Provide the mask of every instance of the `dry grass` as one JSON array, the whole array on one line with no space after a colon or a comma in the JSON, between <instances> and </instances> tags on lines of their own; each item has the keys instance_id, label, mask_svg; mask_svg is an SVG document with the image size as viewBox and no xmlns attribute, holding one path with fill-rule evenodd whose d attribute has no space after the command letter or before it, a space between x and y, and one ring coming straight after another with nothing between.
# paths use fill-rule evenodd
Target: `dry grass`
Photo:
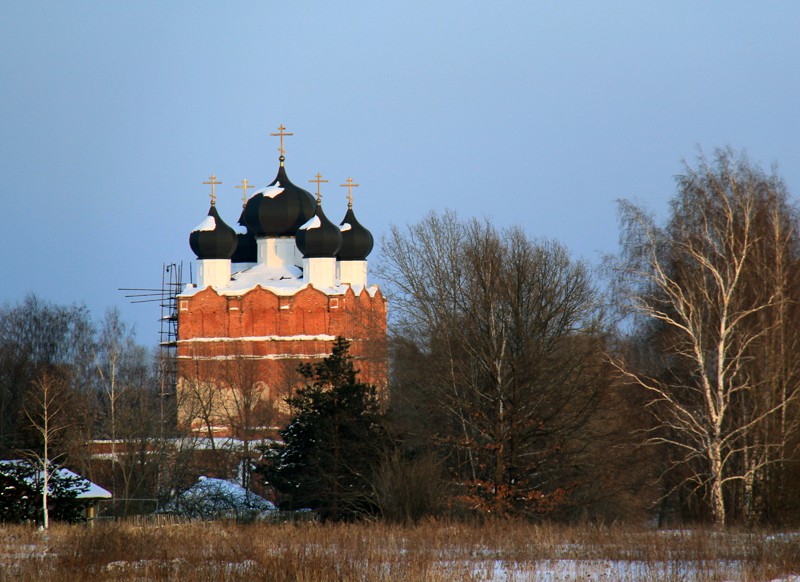
<instances>
[{"instance_id":1,"label":"dry grass","mask_svg":"<svg viewBox=\"0 0 800 582\"><path fill-rule=\"evenodd\" d=\"M762 532L719 532L699 530L656 531L614 527L536 525L499 521L476 525L432 522L413 527L366 524L325 525L310 523L276 525L258 524L195 523L160 526L100 524L93 528L81 526L55 526L47 534L22 526L0 527L0 580L282 580L313 581L342 580L568 580L770 580L800 572L800 536Z\"/></svg>"}]
</instances>

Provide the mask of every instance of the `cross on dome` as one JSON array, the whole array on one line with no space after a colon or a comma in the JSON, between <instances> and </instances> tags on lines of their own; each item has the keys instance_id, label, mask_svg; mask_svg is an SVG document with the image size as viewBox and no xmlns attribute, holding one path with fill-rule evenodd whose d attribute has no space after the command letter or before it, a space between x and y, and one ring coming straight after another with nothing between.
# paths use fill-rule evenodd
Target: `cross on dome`
<instances>
[{"instance_id":1,"label":"cross on dome","mask_svg":"<svg viewBox=\"0 0 800 582\"><path fill-rule=\"evenodd\" d=\"M320 204L321 202L321 194L320 187L321 183L328 183L328 180L323 180L321 173L318 172L316 175L316 179L309 180L309 182L317 184L317 203Z\"/></svg>"},{"instance_id":2,"label":"cross on dome","mask_svg":"<svg viewBox=\"0 0 800 582\"><path fill-rule=\"evenodd\" d=\"M203 184L211 184L211 191L210 196L212 205L215 205L216 200L215 189L215 185L219 185L223 183L216 180L216 175L212 174L209 181L204 181Z\"/></svg>"},{"instance_id":3,"label":"cross on dome","mask_svg":"<svg viewBox=\"0 0 800 582\"><path fill-rule=\"evenodd\" d=\"M247 179L243 179L242 181L242 185L238 185L234 187L243 190L243 196L242 200L243 202L243 206L247 206L246 205L248 199L246 193L248 188L252 188L254 186L250 186Z\"/></svg>"},{"instance_id":4,"label":"cross on dome","mask_svg":"<svg viewBox=\"0 0 800 582\"><path fill-rule=\"evenodd\" d=\"M280 158L281 166L283 166L284 156L285 158L284 139L285 136L292 136L295 134L285 132L286 128L281 124L278 129L278 133L270 133L270 136L278 136L280 139L280 145L278 149L280 153Z\"/></svg>"},{"instance_id":5,"label":"cross on dome","mask_svg":"<svg viewBox=\"0 0 800 582\"><path fill-rule=\"evenodd\" d=\"M348 208L352 208L352 188L361 186L358 184L353 183L353 179L348 176L346 184L341 184L340 187L348 187L348 196L347 194L348 202Z\"/></svg>"}]
</instances>

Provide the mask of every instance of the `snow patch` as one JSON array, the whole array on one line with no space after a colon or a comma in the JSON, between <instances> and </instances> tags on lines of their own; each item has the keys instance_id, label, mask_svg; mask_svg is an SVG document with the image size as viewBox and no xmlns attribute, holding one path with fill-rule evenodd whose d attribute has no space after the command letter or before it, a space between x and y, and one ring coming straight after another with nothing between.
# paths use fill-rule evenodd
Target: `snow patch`
<instances>
[{"instance_id":1,"label":"snow patch","mask_svg":"<svg viewBox=\"0 0 800 582\"><path fill-rule=\"evenodd\" d=\"M265 188L258 190L254 193L254 196L260 194L265 197L274 198L283 192L284 188L280 186L280 182L276 182L274 185L265 187Z\"/></svg>"},{"instance_id":2,"label":"snow patch","mask_svg":"<svg viewBox=\"0 0 800 582\"><path fill-rule=\"evenodd\" d=\"M216 227L216 221L213 216L209 215L197 226L191 232L213 231Z\"/></svg>"},{"instance_id":3,"label":"snow patch","mask_svg":"<svg viewBox=\"0 0 800 582\"><path fill-rule=\"evenodd\" d=\"M342 232L346 232L350 230L351 230L352 226L348 223L345 222L340 225L340 229Z\"/></svg>"},{"instance_id":4,"label":"snow patch","mask_svg":"<svg viewBox=\"0 0 800 582\"><path fill-rule=\"evenodd\" d=\"M321 227L321 222L318 216L316 215L309 220L298 229L301 230L308 230L317 229Z\"/></svg>"},{"instance_id":5,"label":"snow patch","mask_svg":"<svg viewBox=\"0 0 800 582\"><path fill-rule=\"evenodd\" d=\"M214 342L251 342L274 341L332 341L336 340L336 336L324 334L318 334L316 335L304 335L282 336L273 335L265 336L224 337L200 337L183 340L179 340L177 343L182 344L191 343Z\"/></svg>"},{"instance_id":6,"label":"snow patch","mask_svg":"<svg viewBox=\"0 0 800 582\"><path fill-rule=\"evenodd\" d=\"M64 489L68 491L77 492L75 499L110 499L113 495L108 491L96 484L66 468L62 467L58 467L51 471L52 475L63 480L72 479L73 483ZM36 488L38 483L43 480L43 471L39 470L32 475L24 479L29 486ZM27 462L19 460L4 460L0 462L0 473L3 473L3 467L10 467L28 465ZM52 488L52 482L48 486L50 496L55 494ZM52 460L48 465L53 466Z\"/></svg>"},{"instance_id":7,"label":"snow patch","mask_svg":"<svg viewBox=\"0 0 800 582\"><path fill-rule=\"evenodd\" d=\"M267 512L276 510L275 505L234 482L216 478L201 476L193 486L173 500L163 509L162 513L171 513L204 519L212 519L222 517L240 517L247 514Z\"/></svg>"},{"instance_id":8,"label":"snow patch","mask_svg":"<svg viewBox=\"0 0 800 582\"><path fill-rule=\"evenodd\" d=\"M176 357L179 359L198 361L220 361L243 360L294 360L317 359L323 359L329 357L331 353L317 353L313 354L270 354L258 356L259 355L235 355L213 356L204 356L184 355Z\"/></svg>"},{"instance_id":9,"label":"snow patch","mask_svg":"<svg viewBox=\"0 0 800 582\"><path fill-rule=\"evenodd\" d=\"M224 296L242 296L258 286L279 296L293 296L310 285L303 281L303 272L301 268L295 265L271 266L261 263L251 268L236 272L231 278L229 285L223 288L214 288L218 294ZM352 288L357 297L363 288L362 286L346 284L341 284L333 287L315 286L313 287L328 296L342 296L347 292L348 286ZM179 296L183 298L190 297L202 290L195 285L187 284ZM366 288L368 294L373 298L377 292L379 288L374 285Z\"/></svg>"}]
</instances>

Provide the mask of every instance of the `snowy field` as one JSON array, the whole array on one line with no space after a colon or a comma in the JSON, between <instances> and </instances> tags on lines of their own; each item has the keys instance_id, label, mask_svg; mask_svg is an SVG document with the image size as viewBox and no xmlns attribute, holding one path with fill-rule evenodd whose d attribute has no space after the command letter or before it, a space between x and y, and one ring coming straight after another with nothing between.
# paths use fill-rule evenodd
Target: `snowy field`
<instances>
[{"instance_id":1,"label":"snowy field","mask_svg":"<svg viewBox=\"0 0 800 582\"><path fill-rule=\"evenodd\" d=\"M628 530L619 528L537 526L505 522L477 525L427 523L415 528L377 524L323 525L313 523L237 525L218 521L165 525L106 524L92 528L83 526L57 526L47 534L19 526L0 527L0 580L367 580L580 581L693 581L771 581L800 582L800 534L790 533Z\"/></svg>"}]
</instances>

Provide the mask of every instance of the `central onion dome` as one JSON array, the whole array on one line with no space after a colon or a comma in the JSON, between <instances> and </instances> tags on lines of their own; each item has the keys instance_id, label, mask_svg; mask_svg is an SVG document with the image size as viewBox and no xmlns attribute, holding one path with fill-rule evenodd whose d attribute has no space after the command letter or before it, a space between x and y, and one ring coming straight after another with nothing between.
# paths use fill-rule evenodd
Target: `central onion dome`
<instances>
[{"instance_id":1,"label":"central onion dome","mask_svg":"<svg viewBox=\"0 0 800 582\"><path fill-rule=\"evenodd\" d=\"M296 246L303 254L304 258L334 258L342 245L342 234L339 228L326 217L322 209L321 203L318 203L313 217L300 227L296 235Z\"/></svg>"},{"instance_id":2,"label":"central onion dome","mask_svg":"<svg viewBox=\"0 0 800 582\"><path fill-rule=\"evenodd\" d=\"M310 193L294 184L288 179L283 163L285 159L282 155L280 159L281 164L275 179L268 187L258 191L250 198L245 207L243 214L245 225L258 237L273 237L294 236L300 227L311 219L314 215L316 205L314 199Z\"/></svg>"},{"instance_id":3,"label":"central onion dome","mask_svg":"<svg viewBox=\"0 0 800 582\"><path fill-rule=\"evenodd\" d=\"M351 260L355 261L360 260L365 260L372 250L374 245L374 240L370 231L360 224L356 218L351 205L347 211L340 225L340 229L342 233L342 244L337 256L338 259L346 261Z\"/></svg>"},{"instance_id":4,"label":"central onion dome","mask_svg":"<svg viewBox=\"0 0 800 582\"><path fill-rule=\"evenodd\" d=\"M213 202L207 216L190 234L189 239L190 246L198 259L230 259L236 249L237 243L237 236L234 230L221 219Z\"/></svg>"}]
</instances>

